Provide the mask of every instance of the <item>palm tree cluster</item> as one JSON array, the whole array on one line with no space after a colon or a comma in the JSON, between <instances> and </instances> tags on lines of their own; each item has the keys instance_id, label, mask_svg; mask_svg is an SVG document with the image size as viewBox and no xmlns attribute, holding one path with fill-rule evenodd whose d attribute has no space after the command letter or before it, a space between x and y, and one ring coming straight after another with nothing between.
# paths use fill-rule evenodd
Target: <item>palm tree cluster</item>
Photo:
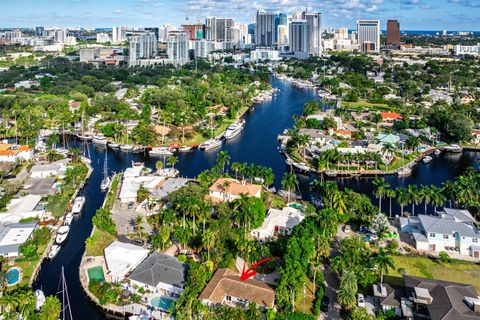
<instances>
[{"instance_id":1,"label":"palm tree cluster","mask_svg":"<svg viewBox=\"0 0 480 320\"><path fill-rule=\"evenodd\" d=\"M29 287L21 287L13 290L4 291L2 296L0 299L0 304L2 307L2 311L3 319L28 319L51 320L55 320L60 316L61 308L61 304L57 297L53 296L48 296L39 313L35 313L35 304L36 302L34 292Z\"/></svg>"},{"instance_id":2,"label":"palm tree cluster","mask_svg":"<svg viewBox=\"0 0 480 320\"><path fill-rule=\"evenodd\" d=\"M314 163L315 167L319 170L340 169L343 167L355 167L359 169L363 169L368 170L372 164L377 168L384 163L382 157L379 153L367 151L364 153L341 153L336 149L330 149L321 153L314 159Z\"/></svg>"},{"instance_id":3,"label":"palm tree cluster","mask_svg":"<svg viewBox=\"0 0 480 320\"><path fill-rule=\"evenodd\" d=\"M270 186L274 181L275 177L271 168L259 165L256 165L252 163L248 164L248 163L233 162L231 165L232 172L233 170L236 178L242 177L242 179L248 178L252 184L253 183L260 182L266 186Z\"/></svg>"}]
</instances>

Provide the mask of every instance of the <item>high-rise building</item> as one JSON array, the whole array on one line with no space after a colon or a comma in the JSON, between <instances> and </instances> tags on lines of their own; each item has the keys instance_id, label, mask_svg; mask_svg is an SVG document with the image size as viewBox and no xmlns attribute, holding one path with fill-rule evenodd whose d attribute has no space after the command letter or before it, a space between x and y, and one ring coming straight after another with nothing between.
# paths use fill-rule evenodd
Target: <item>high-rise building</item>
<instances>
[{"instance_id":1,"label":"high-rise building","mask_svg":"<svg viewBox=\"0 0 480 320\"><path fill-rule=\"evenodd\" d=\"M169 59L173 61L174 64L183 64L189 60L188 47L188 40L187 33L183 31L169 31L167 39L167 55Z\"/></svg>"},{"instance_id":2,"label":"high-rise building","mask_svg":"<svg viewBox=\"0 0 480 320\"><path fill-rule=\"evenodd\" d=\"M45 28L42 26L38 26L36 27L35 28L35 35L38 36L43 36Z\"/></svg>"},{"instance_id":3,"label":"high-rise building","mask_svg":"<svg viewBox=\"0 0 480 320\"><path fill-rule=\"evenodd\" d=\"M310 42L310 53L316 56L322 55L322 31L321 27L322 23L322 17L321 13L308 13L304 11L302 14L302 20L306 20L309 26Z\"/></svg>"},{"instance_id":4,"label":"high-rise building","mask_svg":"<svg viewBox=\"0 0 480 320\"><path fill-rule=\"evenodd\" d=\"M256 18L256 26L255 43L257 47L271 48L275 47L277 43L276 34L277 34L276 30L276 26L278 21L278 17L276 14L264 11L257 11Z\"/></svg>"},{"instance_id":5,"label":"high-rise building","mask_svg":"<svg viewBox=\"0 0 480 320\"><path fill-rule=\"evenodd\" d=\"M112 41L114 44L118 44L124 42L126 39L126 35L127 27L113 27L112 32Z\"/></svg>"},{"instance_id":6,"label":"high-rise building","mask_svg":"<svg viewBox=\"0 0 480 320\"><path fill-rule=\"evenodd\" d=\"M147 59L154 58L156 54L157 50L157 40L155 34L151 32L145 31L130 31L127 36L129 47L129 60L128 62L129 66L138 65L140 59Z\"/></svg>"},{"instance_id":7,"label":"high-rise building","mask_svg":"<svg viewBox=\"0 0 480 320\"><path fill-rule=\"evenodd\" d=\"M335 38L338 40L345 40L349 38L349 35L348 28L344 27L339 27L335 32Z\"/></svg>"},{"instance_id":8,"label":"high-rise building","mask_svg":"<svg viewBox=\"0 0 480 320\"><path fill-rule=\"evenodd\" d=\"M225 18L207 17L205 27L205 39L209 41L213 41L218 43L217 47L221 49L232 49L233 38L232 31L233 26L234 28L234 23L233 19L229 18Z\"/></svg>"},{"instance_id":9,"label":"high-rise building","mask_svg":"<svg viewBox=\"0 0 480 320\"><path fill-rule=\"evenodd\" d=\"M289 45L289 30L287 25L282 25L282 24L278 26L278 46L280 47Z\"/></svg>"},{"instance_id":10,"label":"high-rise building","mask_svg":"<svg viewBox=\"0 0 480 320\"><path fill-rule=\"evenodd\" d=\"M96 42L99 43L105 43L110 42L112 41L110 37L107 33L97 33L96 36Z\"/></svg>"},{"instance_id":11,"label":"high-rise building","mask_svg":"<svg viewBox=\"0 0 480 320\"><path fill-rule=\"evenodd\" d=\"M357 28L358 44L361 52L380 52L380 20L357 20Z\"/></svg>"},{"instance_id":12,"label":"high-rise building","mask_svg":"<svg viewBox=\"0 0 480 320\"><path fill-rule=\"evenodd\" d=\"M172 31L176 30L176 27L174 25L170 24L164 24L159 30L159 41L162 42L166 42L168 37L168 33L171 31Z\"/></svg>"},{"instance_id":13,"label":"high-rise building","mask_svg":"<svg viewBox=\"0 0 480 320\"><path fill-rule=\"evenodd\" d=\"M22 32L19 30L14 30L10 31L6 31L5 33L5 37L7 41L14 42L19 42L23 36Z\"/></svg>"},{"instance_id":14,"label":"high-rise building","mask_svg":"<svg viewBox=\"0 0 480 320\"><path fill-rule=\"evenodd\" d=\"M197 40L193 40L194 54L195 58L207 58L209 53L210 53L214 50L214 46L213 42L205 40L206 39L201 39Z\"/></svg>"},{"instance_id":15,"label":"high-rise building","mask_svg":"<svg viewBox=\"0 0 480 320\"><path fill-rule=\"evenodd\" d=\"M188 24L182 25L182 27L183 31L187 33L187 36L189 40L193 40L204 39L205 37L204 33L205 25L199 23L197 24Z\"/></svg>"},{"instance_id":16,"label":"high-rise building","mask_svg":"<svg viewBox=\"0 0 480 320\"><path fill-rule=\"evenodd\" d=\"M54 42L57 43L65 43L65 42L67 35L67 31L65 30L55 30L54 35Z\"/></svg>"},{"instance_id":17,"label":"high-rise building","mask_svg":"<svg viewBox=\"0 0 480 320\"><path fill-rule=\"evenodd\" d=\"M396 20L388 20L387 25L387 38L386 42L387 46L389 46L399 48L400 46L400 26L398 21Z\"/></svg>"},{"instance_id":18,"label":"high-rise building","mask_svg":"<svg viewBox=\"0 0 480 320\"><path fill-rule=\"evenodd\" d=\"M309 57L310 51L310 36L309 23L305 20L292 20L290 24L289 29L290 50L294 55L296 57L300 59L305 59Z\"/></svg>"},{"instance_id":19,"label":"high-rise building","mask_svg":"<svg viewBox=\"0 0 480 320\"><path fill-rule=\"evenodd\" d=\"M157 41L159 41L160 33L160 28L156 27L147 27L143 29L146 31L148 31L154 33L156 37Z\"/></svg>"},{"instance_id":20,"label":"high-rise building","mask_svg":"<svg viewBox=\"0 0 480 320\"><path fill-rule=\"evenodd\" d=\"M288 21L287 14L283 13L279 13L278 16L278 24L281 25L287 25L288 23Z\"/></svg>"}]
</instances>

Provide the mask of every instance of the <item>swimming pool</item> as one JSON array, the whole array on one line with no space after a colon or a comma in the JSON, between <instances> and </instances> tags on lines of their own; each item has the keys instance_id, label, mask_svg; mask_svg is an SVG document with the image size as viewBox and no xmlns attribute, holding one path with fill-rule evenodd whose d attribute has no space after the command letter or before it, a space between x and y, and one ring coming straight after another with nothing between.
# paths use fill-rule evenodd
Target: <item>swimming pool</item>
<instances>
[{"instance_id":1,"label":"swimming pool","mask_svg":"<svg viewBox=\"0 0 480 320\"><path fill-rule=\"evenodd\" d=\"M162 310L168 311L171 308L175 301L167 297L163 296L156 296L151 299L150 302L151 305Z\"/></svg>"},{"instance_id":2,"label":"swimming pool","mask_svg":"<svg viewBox=\"0 0 480 320\"><path fill-rule=\"evenodd\" d=\"M9 269L6 273L7 286L11 286L16 284L21 281L20 276L20 269L16 267Z\"/></svg>"},{"instance_id":3,"label":"swimming pool","mask_svg":"<svg viewBox=\"0 0 480 320\"><path fill-rule=\"evenodd\" d=\"M87 270L88 274L89 281L97 281L102 282L100 281L105 281L105 277L104 275L102 266L94 266L96 267L92 267Z\"/></svg>"},{"instance_id":4,"label":"swimming pool","mask_svg":"<svg viewBox=\"0 0 480 320\"><path fill-rule=\"evenodd\" d=\"M297 203L289 203L288 206L289 207L299 210L303 212L304 208L305 207L301 204Z\"/></svg>"}]
</instances>

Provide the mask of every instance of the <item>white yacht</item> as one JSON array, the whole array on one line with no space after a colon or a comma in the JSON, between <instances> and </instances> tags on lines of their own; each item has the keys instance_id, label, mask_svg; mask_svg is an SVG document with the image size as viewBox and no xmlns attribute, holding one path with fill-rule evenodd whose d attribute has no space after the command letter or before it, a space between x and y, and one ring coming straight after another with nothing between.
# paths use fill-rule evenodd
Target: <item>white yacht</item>
<instances>
[{"instance_id":1,"label":"white yacht","mask_svg":"<svg viewBox=\"0 0 480 320\"><path fill-rule=\"evenodd\" d=\"M446 146L442 149L446 152L455 153L461 153L463 150L464 149L460 146L455 144L451 144L453 145Z\"/></svg>"},{"instance_id":2,"label":"white yacht","mask_svg":"<svg viewBox=\"0 0 480 320\"><path fill-rule=\"evenodd\" d=\"M109 141L108 144L109 147L113 149L117 149L120 148L120 144L119 144L115 142Z\"/></svg>"},{"instance_id":3,"label":"white yacht","mask_svg":"<svg viewBox=\"0 0 480 320\"><path fill-rule=\"evenodd\" d=\"M225 139L228 140L232 139L235 137L242 131L244 123L243 121L239 121L241 122L236 122L230 125L227 129L224 134Z\"/></svg>"},{"instance_id":4,"label":"white yacht","mask_svg":"<svg viewBox=\"0 0 480 320\"><path fill-rule=\"evenodd\" d=\"M93 136L87 134L83 134L79 133L80 134L76 134L76 136L79 140L86 141L91 141L93 140Z\"/></svg>"},{"instance_id":5,"label":"white yacht","mask_svg":"<svg viewBox=\"0 0 480 320\"><path fill-rule=\"evenodd\" d=\"M111 183L111 179L108 174L107 160L108 156L107 149L105 149L105 155L104 162L103 179L100 186L101 191L105 191L109 188Z\"/></svg>"},{"instance_id":6,"label":"white yacht","mask_svg":"<svg viewBox=\"0 0 480 320\"><path fill-rule=\"evenodd\" d=\"M193 147L189 146L182 146L184 147L180 147L178 150L179 152L184 153L189 152L193 150Z\"/></svg>"},{"instance_id":7,"label":"white yacht","mask_svg":"<svg viewBox=\"0 0 480 320\"><path fill-rule=\"evenodd\" d=\"M70 227L65 225L64 225L59 228L59 229L55 239L56 243L60 245L61 244L67 239L70 229Z\"/></svg>"},{"instance_id":8,"label":"white yacht","mask_svg":"<svg viewBox=\"0 0 480 320\"><path fill-rule=\"evenodd\" d=\"M79 214L83 209L86 199L85 197L81 196L77 197L76 197L73 204L72 211L73 214Z\"/></svg>"},{"instance_id":9,"label":"white yacht","mask_svg":"<svg viewBox=\"0 0 480 320\"><path fill-rule=\"evenodd\" d=\"M34 292L35 302L35 310L38 311L39 311L44 304L46 300L46 299L45 295L43 291L39 289L38 289Z\"/></svg>"},{"instance_id":10,"label":"white yacht","mask_svg":"<svg viewBox=\"0 0 480 320\"><path fill-rule=\"evenodd\" d=\"M91 164L91 159L88 158L84 156L80 156L81 161L86 164Z\"/></svg>"},{"instance_id":11,"label":"white yacht","mask_svg":"<svg viewBox=\"0 0 480 320\"><path fill-rule=\"evenodd\" d=\"M123 144L125 145L121 145L120 148L121 151L131 151L133 148L133 146L128 144Z\"/></svg>"},{"instance_id":12,"label":"white yacht","mask_svg":"<svg viewBox=\"0 0 480 320\"><path fill-rule=\"evenodd\" d=\"M56 256L60 250L61 248L61 246L57 244L53 244L55 245L52 245L51 249L48 255L48 258L51 260L53 260Z\"/></svg>"},{"instance_id":13,"label":"white yacht","mask_svg":"<svg viewBox=\"0 0 480 320\"><path fill-rule=\"evenodd\" d=\"M423 159L423 163L427 164L431 162L433 158L430 156L425 156Z\"/></svg>"},{"instance_id":14,"label":"white yacht","mask_svg":"<svg viewBox=\"0 0 480 320\"><path fill-rule=\"evenodd\" d=\"M98 134L94 136L92 142L97 145L106 146L108 142L108 141L104 135L105 134L99 133Z\"/></svg>"},{"instance_id":15,"label":"white yacht","mask_svg":"<svg viewBox=\"0 0 480 320\"><path fill-rule=\"evenodd\" d=\"M70 225L72 223L74 216L73 212L69 212L65 217L64 222L65 225Z\"/></svg>"},{"instance_id":16,"label":"white yacht","mask_svg":"<svg viewBox=\"0 0 480 320\"><path fill-rule=\"evenodd\" d=\"M412 173L412 169L409 167L405 167L403 168L398 171L398 175L401 176L408 176Z\"/></svg>"},{"instance_id":17,"label":"white yacht","mask_svg":"<svg viewBox=\"0 0 480 320\"><path fill-rule=\"evenodd\" d=\"M149 155L152 156L172 156L173 154L169 149L169 148L165 146L166 147L154 147L149 151Z\"/></svg>"},{"instance_id":18,"label":"white yacht","mask_svg":"<svg viewBox=\"0 0 480 320\"><path fill-rule=\"evenodd\" d=\"M211 150L219 147L222 145L222 141L218 139L211 139L204 142L199 146L200 148L201 149L205 151Z\"/></svg>"}]
</instances>

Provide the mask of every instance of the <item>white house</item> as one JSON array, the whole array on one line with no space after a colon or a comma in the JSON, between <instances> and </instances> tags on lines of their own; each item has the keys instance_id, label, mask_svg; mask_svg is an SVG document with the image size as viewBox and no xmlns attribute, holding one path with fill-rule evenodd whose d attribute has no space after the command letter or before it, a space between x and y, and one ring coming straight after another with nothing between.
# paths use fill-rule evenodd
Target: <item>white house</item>
<instances>
[{"instance_id":1,"label":"white house","mask_svg":"<svg viewBox=\"0 0 480 320\"><path fill-rule=\"evenodd\" d=\"M166 178L157 176L139 176L137 177L124 178L122 182L122 186L120 191L119 198L121 203L126 204L137 200L138 191L140 188L142 186L150 192L157 190L164 182Z\"/></svg>"},{"instance_id":2,"label":"white house","mask_svg":"<svg viewBox=\"0 0 480 320\"><path fill-rule=\"evenodd\" d=\"M479 241L480 235L480 231L475 224L475 220L467 210L445 208L435 216L421 215L404 218L400 218L401 232L409 235L414 244L415 248L420 251L447 252L455 252L466 256L470 256L476 259L480 259L480 246Z\"/></svg>"},{"instance_id":3,"label":"white house","mask_svg":"<svg viewBox=\"0 0 480 320\"><path fill-rule=\"evenodd\" d=\"M67 170L67 166L68 160L62 160L49 164L39 165L35 165L31 168L30 173L30 178L42 178L55 177L64 178Z\"/></svg>"},{"instance_id":4,"label":"white house","mask_svg":"<svg viewBox=\"0 0 480 320\"><path fill-rule=\"evenodd\" d=\"M290 235L293 227L297 225L303 221L305 217L301 211L297 209L290 207L285 207L281 210L271 208L268 213L261 227L252 230L251 235L259 240L264 240L273 237L278 234L281 235Z\"/></svg>"},{"instance_id":5,"label":"white house","mask_svg":"<svg viewBox=\"0 0 480 320\"><path fill-rule=\"evenodd\" d=\"M26 161L30 160L33 156L33 151L29 146L25 145L16 145L5 143L0 143L0 162L7 162L12 163L18 161Z\"/></svg>"},{"instance_id":6,"label":"white house","mask_svg":"<svg viewBox=\"0 0 480 320\"><path fill-rule=\"evenodd\" d=\"M152 254L140 263L128 277L130 283L134 289L141 288L147 289L153 292L160 292L165 291L171 294L179 295L183 292L188 273L189 265L181 262L175 257L170 256L157 252L153 252Z\"/></svg>"},{"instance_id":7,"label":"white house","mask_svg":"<svg viewBox=\"0 0 480 320\"><path fill-rule=\"evenodd\" d=\"M109 246L104 249L105 260L108 272L111 277L113 282L122 282L126 275L130 273L134 269L148 256L149 250L145 249L142 247L127 243L123 243L118 241L114 241Z\"/></svg>"},{"instance_id":8,"label":"white house","mask_svg":"<svg viewBox=\"0 0 480 320\"><path fill-rule=\"evenodd\" d=\"M18 222L23 219L30 218L36 218L40 219L44 216L45 212L44 207L40 203L42 197L39 195L28 195L11 200L7 207L5 212L0 212L0 222Z\"/></svg>"},{"instance_id":9,"label":"white house","mask_svg":"<svg viewBox=\"0 0 480 320\"><path fill-rule=\"evenodd\" d=\"M19 249L22 244L28 240L33 232L37 226L37 222L29 222L27 223L4 223L0 224L0 256L9 257L16 257L20 256Z\"/></svg>"}]
</instances>

